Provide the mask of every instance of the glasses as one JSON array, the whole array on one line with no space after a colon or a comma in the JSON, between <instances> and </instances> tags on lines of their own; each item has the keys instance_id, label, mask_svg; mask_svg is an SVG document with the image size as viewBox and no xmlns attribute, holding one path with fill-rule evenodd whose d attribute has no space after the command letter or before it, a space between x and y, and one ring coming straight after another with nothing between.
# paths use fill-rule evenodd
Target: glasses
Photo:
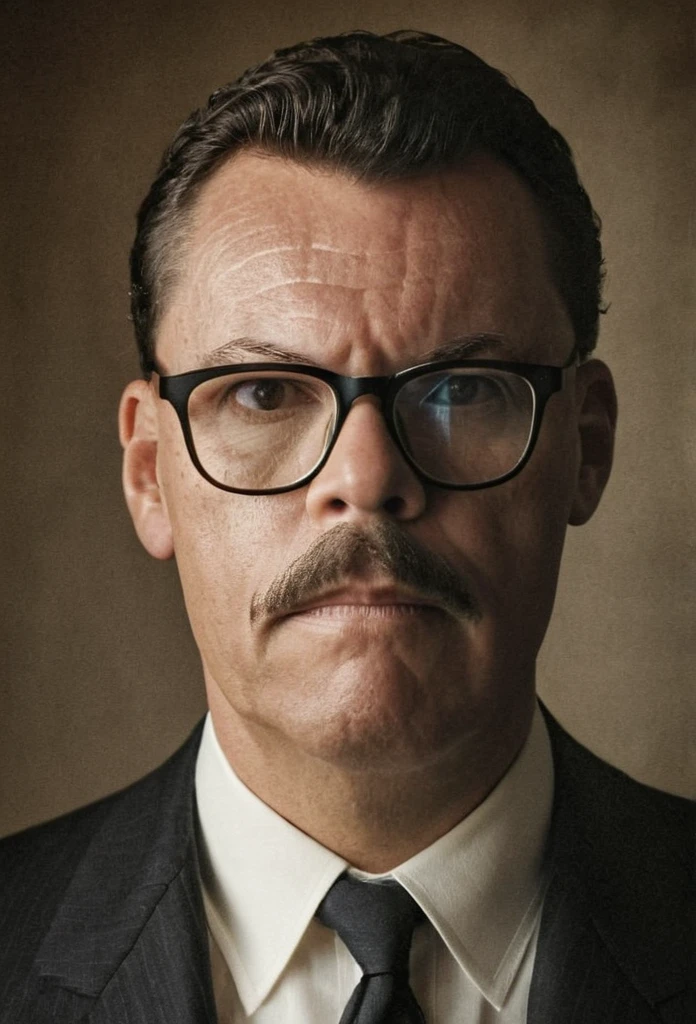
<instances>
[{"instance_id":1,"label":"glasses","mask_svg":"<svg viewBox=\"0 0 696 1024\"><path fill-rule=\"evenodd\" d=\"M179 418L190 457L200 474L214 486L230 492L253 495L281 493L306 485L324 466L354 401L364 394L378 398L389 433L408 464L424 481L452 490L473 490L501 484L520 472L532 454L548 398L562 388L564 371L575 362L576 350L562 367L481 360L456 360L426 363L389 376L349 377L304 364L254 363L214 367L169 376L161 375L154 364L150 368L159 375L159 397L171 403Z\"/></svg>"}]
</instances>

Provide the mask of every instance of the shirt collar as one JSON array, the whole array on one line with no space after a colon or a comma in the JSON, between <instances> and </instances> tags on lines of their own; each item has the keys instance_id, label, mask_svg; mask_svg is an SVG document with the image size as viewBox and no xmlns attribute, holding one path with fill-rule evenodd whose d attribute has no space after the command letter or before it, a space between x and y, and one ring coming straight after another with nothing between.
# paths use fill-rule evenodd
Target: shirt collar
<instances>
[{"instance_id":1,"label":"shirt collar","mask_svg":"<svg viewBox=\"0 0 696 1024\"><path fill-rule=\"evenodd\" d=\"M195 786L200 828L200 858L204 904L210 929L230 970L247 1016L253 1013L268 995L290 958L328 889L346 868L347 862L289 823L251 792L234 773L220 747L209 714L205 722L196 768Z\"/></svg>"},{"instance_id":2,"label":"shirt collar","mask_svg":"<svg viewBox=\"0 0 696 1024\"><path fill-rule=\"evenodd\" d=\"M448 833L390 873L412 894L441 936L455 959L488 1001L500 1009L534 931L543 898L542 861L553 801L553 765L547 728L537 707L530 733L517 759L484 802ZM253 794L236 776L219 746L209 715L204 728L196 769L196 796L200 823L201 867L204 902L210 929L228 965L247 1016L258 1008L282 973L328 889L349 864L291 824ZM363 878L384 877L355 872Z\"/></svg>"},{"instance_id":3,"label":"shirt collar","mask_svg":"<svg viewBox=\"0 0 696 1024\"><path fill-rule=\"evenodd\" d=\"M553 802L553 762L547 728L540 710L536 707L530 734L515 762L487 798L452 830L391 873L414 897L443 939L457 962L489 1002L500 1011L527 947L535 931L545 889L543 861Z\"/></svg>"}]
</instances>

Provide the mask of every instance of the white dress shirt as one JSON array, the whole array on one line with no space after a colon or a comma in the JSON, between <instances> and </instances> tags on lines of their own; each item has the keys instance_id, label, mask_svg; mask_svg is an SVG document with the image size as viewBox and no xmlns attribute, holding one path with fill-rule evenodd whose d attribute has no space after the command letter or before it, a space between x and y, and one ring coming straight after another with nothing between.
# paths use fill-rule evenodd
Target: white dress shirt
<instances>
[{"instance_id":1,"label":"white dress shirt","mask_svg":"<svg viewBox=\"0 0 696 1024\"><path fill-rule=\"evenodd\" d=\"M293 826L254 795L235 775L221 750L208 715L196 766L196 794L200 824L200 858L204 904L209 928L214 991L220 1024L336 1024L362 972L336 934L313 918L319 903L338 876L349 867L347 862ZM546 725L537 707L528 739L511 768L482 804L443 837L389 873L408 890L428 918L414 933L411 957L411 986L429 1024L524 1024L544 891L543 856L553 800L553 765ZM378 878L358 871L350 870L360 878Z\"/></svg>"}]
</instances>

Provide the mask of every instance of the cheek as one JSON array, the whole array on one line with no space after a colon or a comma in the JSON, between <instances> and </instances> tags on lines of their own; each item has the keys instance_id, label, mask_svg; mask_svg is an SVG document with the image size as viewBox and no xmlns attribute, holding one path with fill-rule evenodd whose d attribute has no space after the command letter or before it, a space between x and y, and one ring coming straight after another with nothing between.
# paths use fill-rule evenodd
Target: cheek
<instances>
[{"instance_id":1,"label":"cheek","mask_svg":"<svg viewBox=\"0 0 696 1024\"><path fill-rule=\"evenodd\" d=\"M501 487L500 503L496 510L495 540L501 553L498 569L501 599L505 606L509 623L520 623L521 628L532 632L540 645L552 610L573 492L574 467L570 452L559 447L548 459L540 449L537 459L531 461L519 477L512 481L507 492Z\"/></svg>"},{"instance_id":2,"label":"cheek","mask_svg":"<svg viewBox=\"0 0 696 1024\"><path fill-rule=\"evenodd\" d=\"M197 486L178 498L173 519L174 545L178 568L187 601L194 598L197 607L204 605L207 615L215 610L216 617L223 616L225 611L238 615L248 609L250 598L268 568L270 557L263 518L255 508L252 499L217 491L203 482L202 488Z\"/></svg>"},{"instance_id":3,"label":"cheek","mask_svg":"<svg viewBox=\"0 0 696 1024\"><path fill-rule=\"evenodd\" d=\"M253 594L263 583L263 575L270 559L257 541L263 529L253 507L253 500L217 491L202 481L203 486L190 489L180 499L173 532L177 567L189 620L195 641L207 670L216 679L224 679L233 665L243 672L253 655L254 646L249 613ZM241 503L245 501L252 503L251 507Z\"/></svg>"},{"instance_id":4,"label":"cheek","mask_svg":"<svg viewBox=\"0 0 696 1024\"><path fill-rule=\"evenodd\" d=\"M489 627L496 632L497 640L528 637L523 646L540 644L551 612L572 495L575 464L572 448L558 442L552 449L540 447L519 476L498 487L461 494L444 494L441 521L445 525L443 533L453 561L464 575L470 575Z\"/></svg>"},{"instance_id":5,"label":"cheek","mask_svg":"<svg viewBox=\"0 0 696 1024\"><path fill-rule=\"evenodd\" d=\"M178 571L189 616L196 640L203 651L211 651L221 645L240 648L247 640L250 607L254 594L268 585L273 577L285 568L297 543L294 525L302 519L295 507L298 499L295 493L268 497L236 495L212 486L198 474L176 432L172 432L160 446L158 471L172 529Z\"/></svg>"}]
</instances>

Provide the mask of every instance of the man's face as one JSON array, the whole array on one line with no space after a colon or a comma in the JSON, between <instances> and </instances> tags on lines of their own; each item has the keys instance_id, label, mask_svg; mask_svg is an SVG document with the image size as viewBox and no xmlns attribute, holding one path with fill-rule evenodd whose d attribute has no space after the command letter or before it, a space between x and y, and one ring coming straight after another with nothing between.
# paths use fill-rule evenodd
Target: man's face
<instances>
[{"instance_id":1,"label":"man's face","mask_svg":"<svg viewBox=\"0 0 696 1024\"><path fill-rule=\"evenodd\" d=\"M163 556L173 544L192 627L201 653L211 707L225 731L262 747L275 744L347 766L379 765L386 770L434 762L496 735L521 742L531 715L535 659L551 611L566 523L591 515L603 482L588 486L582 444L583 369L568 371L564 390L550 398L534 455L519 476L499 486L471 492L448 491L419 481L392 442L375 399L366 396L355 402L325 466L309 484L288 493L247 497L217 489L200 476L189 459L175 411L143 384L138 395L156 466L157 517L140 535L152 552ZM487 156L473 157L464 169L387 185L357 185L341 175L246 152L227 162L204 186L196 205L180 278L167 300L155 345L161 372L173 374L209 365L272 360L274 350L348 376L387 375L424 361L434 349L468 337L493 336L476 357L561 365L573 350L574 334L549 270L541 220L530 193L511 171ZM386 523L457 576L470 608L453 609L398 582L378 558L362 557L308 602L277 615L264 613L264 597L282 574L334 530L379 539Z\"/></svg>"}]
</instances>

